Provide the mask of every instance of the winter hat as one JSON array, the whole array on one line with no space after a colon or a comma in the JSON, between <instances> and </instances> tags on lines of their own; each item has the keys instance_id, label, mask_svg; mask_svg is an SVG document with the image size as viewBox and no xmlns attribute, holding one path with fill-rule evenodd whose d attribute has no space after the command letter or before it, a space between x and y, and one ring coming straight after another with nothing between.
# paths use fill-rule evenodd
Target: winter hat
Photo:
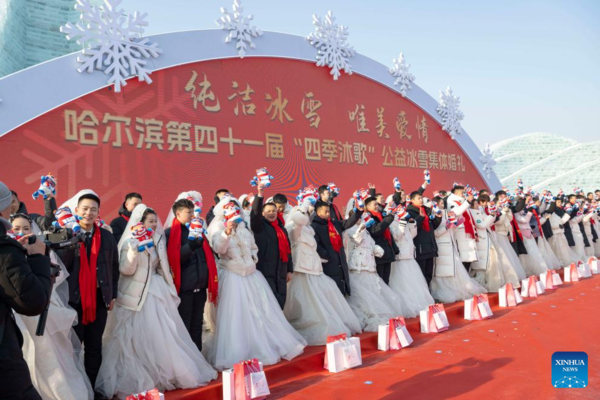
<instances>
[{"instance_id":1,"label":"winter hat","mask_svg":"<svg viewBox=\"0 0 600 400\"><path fill-rule=\"evenodd\" d=\"M8 187L2 182L0 182L0 210L3 210L9 207L12 201L12 194Z\"/></svg>"}]
</instances>

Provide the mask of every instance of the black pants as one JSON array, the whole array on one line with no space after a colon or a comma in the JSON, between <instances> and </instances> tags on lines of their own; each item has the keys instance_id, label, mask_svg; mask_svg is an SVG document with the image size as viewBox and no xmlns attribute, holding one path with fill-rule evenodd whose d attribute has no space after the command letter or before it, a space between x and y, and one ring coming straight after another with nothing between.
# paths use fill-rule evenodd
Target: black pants
<instances>
[{"instance_id":1,"label":"black pants","mask_svg":"<svg viewBox=\"0 0 600 400\"><path fill-rule=\"evenodd\" d=\"M417 260L417 261L426 280L429 287L433 277L434 262L434 258L427 258L429 259Z\"/></svg>"},{"instance_id":2,"label":"black pants","mask_svg":"<svg viewBox=\"0 0 600 400\"><path fill-rule=\"evenodd\" d=\"M463 264L464 266L468 273L470 271L471 263L472 262L463 262Z\"/></svg>"},{"instance_id":3,"label":"black pants","mask_svg":"<svg viewBox=\"0 0 600 400\"><path fill-rule=\"evenodd\" d=\"M180 293L181 302L178 308L179 313L185 326L194 342L200 351L202 350L202 337L203 317L204 309L207 298L207 289L202 289L197 292L188 291L188 292Z\"/></svg>"},{"instance_id":4,"label":"black pants","mask_svg":"<svg viewBox=\"0 0 600 400\"><path fill-rule=\"evenodd\" d=\"M384 264L378 264L376 265L377 273L386 284L389 284L389 280L391 272L391 263L386 263Z\"/></svg>"},{"instance_id":5,"label":"black pants","mask_svg":"<svg viewBox=\"0 0 600 400\"><path fill-rule=\"evenodd\" d=\"M6 325L0 328L4 330L2 341L0 344L0 399L7 399L42 400L32 383L29 370L21 349L22 345L22 338L17 326L12 317L6 314Z\"/></svg>"},{"instance_id":6,"label":"black pants","mask_svg":"<svg viewBox=\"0 0 600 400\"><path fill-rule=\"evenodd\" d=\"M101 290L97 290L96 318L92 323L85 325L82 324L82 318L83 312L81 302L77 304L69 303L71 307L77 311L78 315L78 324L72 328L84 346L84 366L92 387L94 389L96 380L102 361L102 338L105 328L107 320L107 315L108 311L104 303Z\"/></svg>"}]
</instances>

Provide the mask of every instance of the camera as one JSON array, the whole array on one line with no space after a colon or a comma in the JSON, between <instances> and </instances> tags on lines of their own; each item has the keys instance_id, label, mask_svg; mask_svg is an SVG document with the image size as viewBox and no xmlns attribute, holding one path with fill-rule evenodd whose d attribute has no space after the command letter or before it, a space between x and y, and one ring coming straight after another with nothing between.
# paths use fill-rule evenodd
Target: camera
<instances>
[{"instance_id":1,"label":"camera","mask_svg":"<svg viewBox=\"0 0 600 400\"><path fill-rule=\"evenodd\" d=\"M65 228L58 228L52 225L44 234L30 237L29 240L29 244L33 244L37 240L41 240L51 249L56 250L74 248L81 242L85 241L85 234L80 232L80 233L73 235L72 231Z\"/></svg>"}]
</instances>

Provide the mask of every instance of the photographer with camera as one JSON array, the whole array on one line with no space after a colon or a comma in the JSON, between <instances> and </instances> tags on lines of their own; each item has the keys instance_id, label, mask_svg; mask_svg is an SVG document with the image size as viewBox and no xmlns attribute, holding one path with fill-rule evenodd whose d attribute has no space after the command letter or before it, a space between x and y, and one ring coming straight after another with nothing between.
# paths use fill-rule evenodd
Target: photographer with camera
<instances>
[{"instance_id":1,"label":"photographer with camera","mask_svg":"<svg viewBox=\"0 0 600 400\"><path fill-rule=\"evenodd\" d=\"M93 388L102 362L102 338L107 320L107 313L113 309L117 293L119 274L119 263L117 245L111 232L101 227L98 221L99 211L101 202L98 196L92 190L83 190L60 207L68 207L77 214L81 232L85 235L83 241L75 246L70 246L56 251L70 274L68 278L69 292L69 305L78 312L78 324L72 328L84 345L85 352L84 357L85 369Z\"/></svg>"},{"instance_id":2,"label":"photographer with camera","mask_svg":"<svg viewBox=\"0 0 600 400\"><path fill-rule=\"evenodd\" d=\"M46 246L46 254L50 257L52 267L51 278L54 283L52 287L49 307L43 315L32 317L15 314L15 320L24 337L23 350L35 388L43 398L56 399L84 399L93 397L93 391L84 370L83 363L77 355L81 349L81 343L76 337L71 327L77 322L77 312L68 305L69 292L67 279L69 275L61 261L51 247L55 245L48 238L53 239L51 235L43 235L31 236L35 231L32 226L33 222L29 215L21 214L14 214L9 218L13 229L7 233L20 243L45 240Z\"/></svg>"},{"instance_id":3,"label":"photographer with camera","mask_svg":"<svg viewBox=\"0 0 600 400\"><path fill-rule=\"evenodd\" d=\"M15 322L12 310L24 315L32 316L38 315L44 311L49 301L51 288L50 273L50 259L44 255L47 246L42 242L20 244L8 236L7 232L11 227L7 220L10 214L12 198L12 194L6 185L0 181L0 385L1 395L7 398L32 399L41 399L32 383L28 367L22 354L23 337Z\"/></svg>"}]
</instances>

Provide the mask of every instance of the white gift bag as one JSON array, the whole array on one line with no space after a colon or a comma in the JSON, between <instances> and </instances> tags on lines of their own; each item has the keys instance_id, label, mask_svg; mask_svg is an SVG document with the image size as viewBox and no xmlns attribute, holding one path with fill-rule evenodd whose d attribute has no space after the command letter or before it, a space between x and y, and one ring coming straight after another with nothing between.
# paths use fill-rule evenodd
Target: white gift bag
<instances>
[{"instance_id":1,"label":"white gift bag","mask_svg":"<svg viewBox=\"0 0 600 400\"><path fill-rule=\"evenodd\" d=\"M580 263L578 266L578 269L582 278L588 278L592 276L591 270L588 264L584 263Z\"/></svg>"},{"instance_id":2,"label":"white gift bag","mask_svg":"<svg viewBox=\"0 0 600 400\"><path fill-rule=\"evenodd\" d=\"M600 273L600 261L597 259L589 260L589 264L591 272L593 272L593 274L597 274Z\"/></svg>"},{"instance_id":3,"label":"white gift bag","mask_svg":"<svg viewBox=\"0 0 600 400\"><path fill-rule=\"evenodd\" d=\"M420 311L420 325L422 333L427 333L438 332L441 330L447 330L449 327L449 323L442 304L438 304L427 307L425 310ZM430 309L435 308L440 308L440 311L435 313L431 316L433 320L433 324L435 325L434 329L431 328L429 323L430 317Z\"/></svg>"},{"instance_id":4,"label":"white gift bag","mask_svg":"<svg viewBox=\"0 0 600 400\"><path fill-rule=\"evenodd\" d=\"M478 303L478 308L482 318L487 318L492 316L494 314L493 313L489 304L489 302L480 302L482 303Z\"/></svg>"},{"instance_id":5,"label":"white gift bag","mask_svg":"<svg viewBox=\"0 0 600 400\"><path fill-rule=\"evenodd\" d=\"M235 390L235 386L234 369L232 368L223 371L222 375L223 395L223 400L236 400ZM263 370L263 366L262 362L259 362L260 369L260 373L264 374ZM268 391L268 385L266 379L266 375L264 381L267 386ZM265 395L255 396L258 397L263 397L267 395ZM252 373L251 378L252 380Z\"/></svg>"},{"instance_id":6,"label":"white gift bag","mask_svg":"<svg viewBox=\"0 0 600 400\"><path fill-rule=\"evenodd\" d=\"M236 400L235 391L234 372L233 368L222 371L224 372L222 374L223 396L223 400Z\"/></svg>"},{"instance_id":7,"label":"white gift bag","mask_svg":"<svg viewBox=\"0 0 600 400\"><path fill-rule=\"evenodd\" d=\"M270 394L270 392L264 371L259 371L257 372L251 372L250 376L251 398L253 399L266 396Z\"/></svg>"},{"instance_id":8,"label":"white gift bag","mask_svg":"<svg viewBox=\"0 0 600 400\"><path fill-rule=\"evenodd\" d=\"M573 263L564 268L564 282L571 282L578 281L581 277L581 273L578 269L576 265ZM576 275L578 279L572 279L572 275ZM576 272L571 273L574 268Z\"/></svg>"},{"instance_id":9,"label":"white gift bag","mask_svg":"<svg viewBox=\"0 0 600 400\"><path fill-rule=\"evenodd\" d=\"M438 330L441 329L450 327L449 326L449 324L445 311L441 311L443 312L438 312L433 314L433 316L436 326Z\"/></svg>"},{"instance_id":10,"label":"white gift bag","mask_svg":"<svg viewBox=\"0 0 600 400\"><path fill-rule=\"evenodd\" d=\"M362 364L360 345L360 339L357 337L352 337L346 340L340 340L327 344L328 371L335 373L349 369L348 365L357 364L353 366L363 365ZM347 347L351 347L347 343L353 346L347 350L343 350Z\"/></svg>"},{"instance_id":11,"label":"white gift bag","mask_svg":"<svg viewBox=\"0 0 600 400\"><path fill-rule=\"evenodd\" d=\"M361 365L361 360L358 354L358 351L355 345L348 342L344 343L343 351L345 366L347 369L352 368Z\"/></svg>"},{"instance_id":12,"label":"white gift bag","mask_svg":"<svg viewBox=\"0 0 600 400\"><path fill-rule=\"evenodd\" d=\"M537 294L539 295L545 293L545 288L542 282L538 280L537 282L536 280L536 284Z\"/></svg>"},{"instance_id":13,"label":"white gift bag","mask_svg":"<svg viewBox=\"0 0 600 400\"><path fill-rule=\"evenodd\" d=\"M557 273L552 273L552 275L553 285L558 286L558 285L562 285L563 282L562 281L559 274Z\"/></svg>"},{"instance_id":14,"label":"white gift bag","mask_svg":"<svg viewBox=\"0 0 600 400\"><path fill-rule=\"evenodd\" d=\"M409 346L413 341L412 337L411 336L406 328L406 326L400 326L402 327L397 327L395 330L398 340L403 348Z\"/></svg>"},{"instance_id":15,"label":"white gift bag","mask_svg":"<svg viewBox=\"0 0 600 400\"><path fill-rule=\"evenodd\" d=\"M378 350L384 351L388 351L389 349L389 328L388 324L384 324L386 325L379 325L378 328Z\"/></svg>"}]
</instances>

